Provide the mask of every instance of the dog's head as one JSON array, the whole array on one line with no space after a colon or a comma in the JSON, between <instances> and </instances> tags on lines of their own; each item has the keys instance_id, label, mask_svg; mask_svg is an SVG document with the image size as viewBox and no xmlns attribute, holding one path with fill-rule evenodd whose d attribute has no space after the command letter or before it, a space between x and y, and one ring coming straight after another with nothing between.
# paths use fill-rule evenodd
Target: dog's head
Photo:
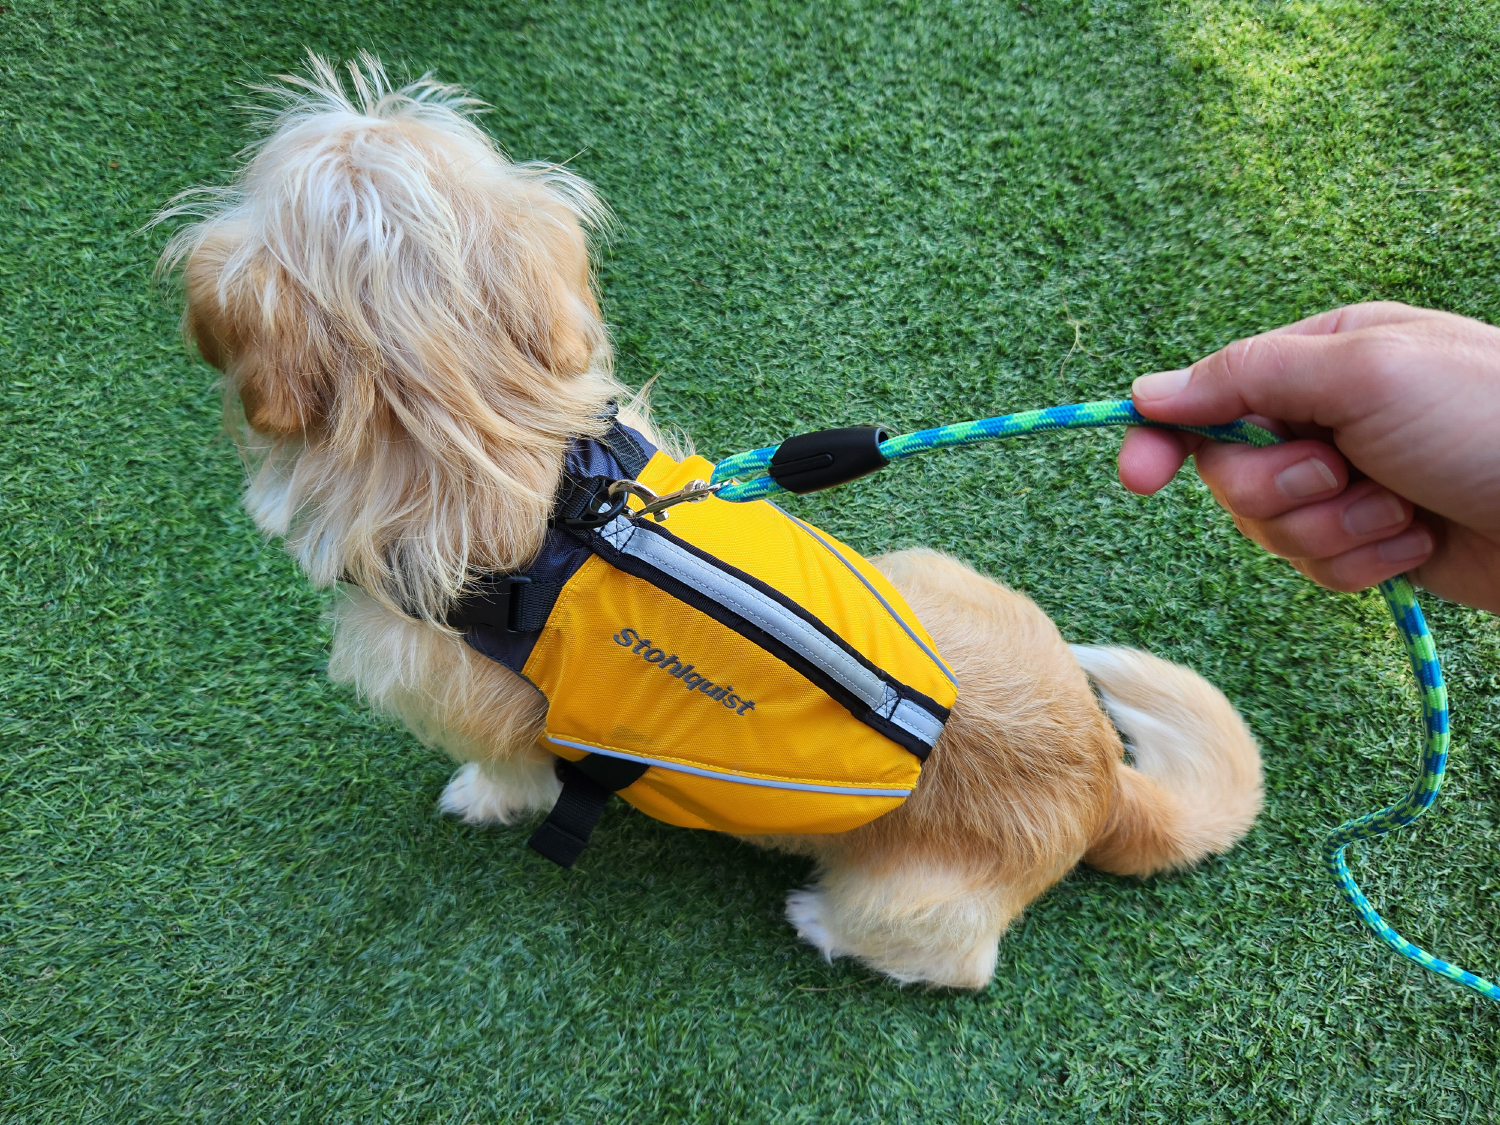
<instances>
[{"instance_id":1,"label":"dog's head","mask_svg":"<svg viewBox=\"0 0 1500 1125\"><path fill-rule=\"evenodd\" d=\"M187 298L183 332L225 377L226 402L243 446L264 459L249 501L266 530L285 536L313 578L330 581L343 571L392 601L437 617L470 566L518 566L538 547L565 443L572 433L597 432L603 404L618 390L610 375L608 341L592 286L588 233L604 219L604 208L585 182L558 166L511 163L470 119L477 102L428 78L392 90L378 61L367 55L349 66L352 94L329 63L312 55L307 76L285 77L270 129L229 187L185 193L162 213L196 219L173 237L162 257L164 268L181 270Z\"/></svg>"}]
</instances>

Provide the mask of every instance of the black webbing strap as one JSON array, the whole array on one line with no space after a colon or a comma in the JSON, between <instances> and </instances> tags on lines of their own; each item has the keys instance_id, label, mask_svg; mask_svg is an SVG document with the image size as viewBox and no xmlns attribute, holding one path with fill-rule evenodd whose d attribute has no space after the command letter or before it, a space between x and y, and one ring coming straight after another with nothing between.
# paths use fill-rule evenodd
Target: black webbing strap
<instances>
[{"instance_id":1,"label":"black webbing strap","mask_svg":"<svg viewBox=\"0 0 1500 1125\"><path fill-rule=\"evenodd\" d=\"M626 475L631 479L637 478L650 459L627 430L616 420L601 440L620 464Z\"/></svg>"},{"instance_id":2,"label":"black webbing strap","mask_svg":"<svg viewBox=\"0 0 1500 1125\"><path fill-rule=\"evenodd\" d=\"M528 841L528 847L565 868L572 867L587 845L610 794L633 784L649 768L644 764L601 754L589 754L576 763L559 759L555 771L564 785L554 808ZM475 579L448 617L449 626L466 631L478 624L508 634L537 632L545 625L566 583L526 574L482 574ZM600 504L607 501L607 487L618 479L635 479L648 463L649 455L616 420L599 440L620 468L619 476L563 476L549 523L561 531L560 525L581 518L592 525Z\"/></svg>"},{"instance_id":3,"label":"black webbing strap","mask_svg":"<svg viewBox=\"0 0 1500 1125\"><path fill-rule=\"evenodd\" d=\"M626 788L649 769L645 764L598 754L591 754L576 762L559 760L556 767L557 776L563 783L562 791L552 811L528 841L528 846L544 857L565 868L571 868L587 846L611 793Z\"/></svg>"},{"instance_id":4,"label":"black webbing strap","mask_svg":"<svg viewBox=\"0 0 1500 1125\"><path fill-rule=\"evenodd\" d=\"M564 586L561 581L533 578L529 584L516 590L512 595L512 605L510 616L512 630L519 632L531 632L539 630L544 626ZM519 601L514 600L517 593L524 595Z\"/></svg>"}]
</instances>

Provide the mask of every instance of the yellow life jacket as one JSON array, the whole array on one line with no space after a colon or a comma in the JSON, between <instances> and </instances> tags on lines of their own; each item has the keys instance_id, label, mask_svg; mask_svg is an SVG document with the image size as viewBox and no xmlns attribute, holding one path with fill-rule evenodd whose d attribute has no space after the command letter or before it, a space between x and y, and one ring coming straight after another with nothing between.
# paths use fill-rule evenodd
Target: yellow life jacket
<instances>
[{"instance_id":1,"label":"yellow life jacket","mask_svg":"<svg viewBox=\"0 0 1500 1125\"><path fill-rule=\"evenodd\" d=\"M797 834L844 832L890 811L909 795L957 697L956 681L917 618L887 579L851 549L766 501L734 504L712 498L673 507L666 525L622 511L601 524L593 513L602 485L630 478L659 494L711 477L713 465L696 455L679 463L618 422L603 441L574 441L548 545L524 575L484 576L450 619L474 648L524 675L548 700L545 743L559 757L564 793L530 846L568 867L583 849L610 791L668 824L743 834Z\"/></svg>"}]
</instances>

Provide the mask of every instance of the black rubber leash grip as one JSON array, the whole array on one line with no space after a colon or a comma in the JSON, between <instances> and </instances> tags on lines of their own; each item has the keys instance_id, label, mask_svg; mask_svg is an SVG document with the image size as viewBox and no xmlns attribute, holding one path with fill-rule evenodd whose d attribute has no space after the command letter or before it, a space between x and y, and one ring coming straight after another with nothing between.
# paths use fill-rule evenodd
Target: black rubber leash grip
<instances>
[{"instance_id":1,"label":"black rubber leash grip","mask_svg":"<svg viewBox=\"0 0 1500 1125\"><path fill-rule=\"evenodd\" d=\"M889 437L881 427L852 427L818 431L787 438L777 449L766 472L780 486L794 493L805 494L840 485L867 475L890 463L879 451L879 445Z\"/></svg>"}]
</instances>

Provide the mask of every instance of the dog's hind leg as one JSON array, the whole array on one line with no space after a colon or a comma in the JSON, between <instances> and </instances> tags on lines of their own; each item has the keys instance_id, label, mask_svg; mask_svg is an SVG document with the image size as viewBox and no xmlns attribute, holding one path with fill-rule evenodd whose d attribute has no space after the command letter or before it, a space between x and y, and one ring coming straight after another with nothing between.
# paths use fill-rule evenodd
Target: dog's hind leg
<instances>
[{"instance_id":1,"label":"dog's hind leg","mask_svg":"<svg viewBox=\"0 0 1500 1125\"><path fill-rule=\"evenodd\" d=\"M956 561L931 551L910 550L873 560L897 587L930 632L961 686L948 725L926 761L916 790L900 807L842 836L808 837L771 843L819 860L818 882L790 898L788 916L804 938L830 956L851 955L894 979L968 988L982 988L993 974L1000 936L1023 908L1075 866L1110 811L1121 744L1094 700L1087 679L1055 626L1035 604Z\"/></svg>"},{"instance_id":2,"label":"dog's hind leg","mask_svg":"<svg viewBox=\"0 0 1500 1125\"><path fill-rule=\"evenodd\" d=\"M829 958L851 956L894 980L968 989L984 988L994 973L1000 936L1033 895L1002 883L997 872L928 858L915 857L876 867L825 865L814 884L788 895L786 915L801 937Z\"/></svg>"}]
</instances>

